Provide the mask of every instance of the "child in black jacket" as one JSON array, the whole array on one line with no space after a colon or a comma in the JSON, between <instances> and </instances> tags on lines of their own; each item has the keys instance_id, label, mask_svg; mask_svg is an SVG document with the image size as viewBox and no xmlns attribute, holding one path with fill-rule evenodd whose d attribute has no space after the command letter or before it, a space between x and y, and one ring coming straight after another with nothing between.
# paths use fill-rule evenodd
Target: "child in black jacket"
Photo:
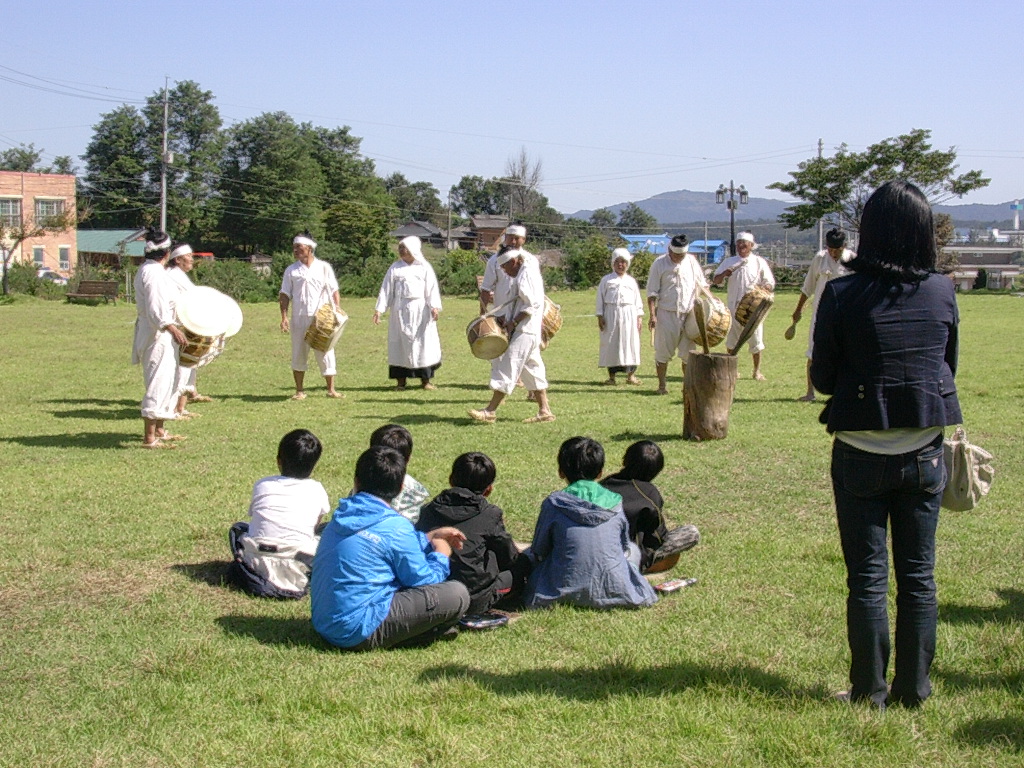
<instances>
[{"instance_id":1,"label":"child in black jacket","mask_svg":"<svg viewBox=\"0 0 1024 768\"><path fill-rule=\"evenodd\" d=\"M699 530L694 525L685 525L669 530L663 514L664 501L660 492L652 482L664 467L664 456L659 446L651 440L643 440L630 445L625 452L622 471L600 480L602 486L622 496L624 510L629 526L629 537L639 551L639 562L634 562L643 573L658 573L672 568L679 559L679 553L695 546L700 541Z\"/></svg>"},{"instance_id":2,"label":"child in black jacket","mask_svg":"<svg viewBox=\"0 0 1024 768\"><path fill-rule=\"evenodd\" d=\"M504 525L502 509L486 500L493 489L496 471L493 461L483 453L473 452L460 455L454 460L449 481L452 487L444 491L423 507L416 525L417 530L425 532L444 526L453 526L467 536L462 548L454 552L450 559L451 574L449 578L463 582L470 592L471 602L468 614L480 614L499 601L513 602L520 594L529 572L529 559L522 556Z\"/></svg>"}]
</instances>

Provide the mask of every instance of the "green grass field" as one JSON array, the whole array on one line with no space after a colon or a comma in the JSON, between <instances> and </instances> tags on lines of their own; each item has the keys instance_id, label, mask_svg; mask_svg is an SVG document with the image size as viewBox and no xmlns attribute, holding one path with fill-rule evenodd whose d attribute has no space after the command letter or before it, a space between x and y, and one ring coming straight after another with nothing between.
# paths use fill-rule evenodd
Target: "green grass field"
<instances>
[{"instance_id":1,"label":"green grass field","mask_svg":"<svg viewBox=\"0 0 1024 768\"><path fill-rule=\"evenodd\" d=\"M668 397L654 396L653 358L648 349L640 387L600 387L593 292L558 295L566 322L545 356L556 423L526 426L519 422L536 411L519 391L504 405L496 425L471 424L465 410L485 404L488 365L469 356L464 334L476 301L448 298L440 322L445 355L434 392L393 392L386 377L386 330L371 324L371 300L342 301L352 318L339 347L341 402L328 400L315 370L308 377L309 400L291 403L290 352L273 304L245 306L245 326L220 359L200 372L200 388L217 402L195 406L203 417L179 427L189 438L179 451L141 450L141 372L129 364L134 307L66 305L27 299L1 306L0 513L4 552L0 562L0 766L865 766L999 766L1024 764L1024 552L1021 423L1024 419L1023 299L1007 296L962 297L960 395L969 436L997 456L996 484L977 512L944 514L939 530L938 573L940 620L933 697L921 711L873 712L832 703L829 694L846 687L845 586L828 476L830 441L817 419L821 406L796 402L804 387L805 323L792 343L782 340L797 295L782 293L766 324L765 383L750 380L750 358L744 351L727 440L684 443L678 367ZM410 472L434 493L444 489L452 458L465 450L485 450L499 466L495 494L514 536L528 540L542 498L559 485L554 454L564 438L583 433L603 442L612 472L629 442L649 436L662 444L669 465L658 480L672 522L698 524L704 539L672 573L701 580L644 611L607 613L567 609L530 613L507 628L428 648L352 655L327 648L310 628L308 603L255 600L224 585L227 526L245 514L253 481L273 472L277 440L290 428L310 427L326 445L315 475L335 499L348 493L355 459L374 428L390 420L409 426L416 441Z\"/></svg>"}]
</instances>

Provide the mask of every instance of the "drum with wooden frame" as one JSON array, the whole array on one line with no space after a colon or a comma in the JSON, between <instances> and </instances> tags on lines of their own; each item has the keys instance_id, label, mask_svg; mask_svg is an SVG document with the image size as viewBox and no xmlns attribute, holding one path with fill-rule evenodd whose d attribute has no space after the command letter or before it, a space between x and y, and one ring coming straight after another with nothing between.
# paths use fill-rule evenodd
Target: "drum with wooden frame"
<instances>
[{"instance_id":1,"label":"drum with wooden frame","mask_svg":"<svg viewBox=\"0 0 1024 768\"><path fill-rule=\"evenodd\" d=\"M498 357L506 351L509 343L508 336L495 317L491 315L482 315L473 320L467 327L466 332L471 352L475 357L485 360L492 360Z\"/></svg>"},{"instance_id":2,"label":"drum with wooden frame","mask_svg":"<svg viewBox=\"0 0 1024 768\"><path fill-rule=\"evenodd\" d=\"M560 329L562 325L562 318L560 310L560 305L555 304L549 297L545 295L544 300L544 312L542 320L541 337L541 350L545 349L552 338Z\"/></svg>"},{"instance_id":3,"label":"drum with wooden frame","mask_svg":"<svg viewBox=\"0 0 1024 768\"><path fill-rule=\"evenodd\" d=\"M334 349L341 335L348 320L347 314L342 310L336 309L332 303L325 303L317 310L303 338L311 348L320 352L326 353Z\"/></svg>"},{"instance_id":4,"label":"drum with wooden frame","mask_svg":"<svg viewBox=\"0 0 1024 768\"><path fill-rule=\"evenodd\" d=\"M202 367L216 359L224 349L226 337L238 333L242 324L241 311L237 303L229 296L208 286L197 286L180 295L175 305L175 315L188 343L179 349L179 364L184 367Z\"/></svg>"},{"instance_id":5,"label":"drum with wooden frame","mask_svg":"<svg viewBox=\"0 0 1024 768\"><path fill-rule=\"evenodd\" d=\"M731 316L725 304L716 297L708 293L699 293L695 298L695 305L699 303L704 314L705 327L707 342L709 348L716 346L724 340L728 334L732 320ZM684 330L690 341L701 342L700 330L696 318L696 309L688 314L685 323Z\"/></svg>"},{"instance_id":6,"label":"drum with wooden frame","mask_svg":"<svg viewBox=\"0 0 1024 768\"><path fill-rule=\"evenodd\" d=\"M750 289L740 300L735 310L735 321L744 327L750 318L756 314L763 318L774 302L774 292L766 286L759 284Z\"/></svg>"}]
</instances>

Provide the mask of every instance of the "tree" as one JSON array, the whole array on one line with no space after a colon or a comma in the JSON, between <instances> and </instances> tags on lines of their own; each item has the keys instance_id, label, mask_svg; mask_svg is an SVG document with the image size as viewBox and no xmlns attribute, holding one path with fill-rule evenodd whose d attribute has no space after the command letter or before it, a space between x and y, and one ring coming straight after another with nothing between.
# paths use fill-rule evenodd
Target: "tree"
<instances>
[{"instance_id":1,"label":"tree","mask_svg":"<svg viewBox=\"0 0 1024 768\"><path fill-rule=\"evenodd\" d=\"M451 195L451 203L453 210L461 215L466 216L482 214L495 215L508 212L509 205L507 188L496 178L486 180L479 176L463 176L457 185L452 188Z\"/></svg>"},{"instance_id":2,"label":"tree","mask_svg":"<svg viewBox=\"0 0 1024 768\"><path fill-rule=\"evenodd\" d=\"M658 220L653 216L645 211L633 202L629 202L619 213L618 230L624 234L634 234L649 233L658 229Z\"/></svg>"},{"instance_id":3,"label":"tree","mask_svg":"<svg viewBox=\"0 0 1024 768\"><path fill-rule=\"evenodd\" d=\"M397 207L399 220L412 219L431 222L437 226L444 226L448 212L442 206L438 191L433 185L427 182L410 182L402 173L396 172L382 180L385 188Z\"/></svg>"},{"instance_id":4,"label":"tree","mask_svg":"<svg viewBox=\"0 0 1024 768\"><path fill-rule=\"evenodd\" d=\"M85 172L79 180L79 200L91 209L93 225L100 228L133 228L152 220L151 212L156 201L150 194L146 177L145 120L134 106L123 105L112 111L101 115L101 121L93 127L93 137L81 158L85 163Z\"/></svg>"},{"instance_id":5,"label":"tree","mask_svg":"<svg viewBox=\"0 0 1024 768\"><path fill-rule=\"evenodd\" d=\"M959 261L955 254L944 252L945 247L951 243L956 235L952 216L944 213L935 214L934 221L936 237L936 245L938 252L938 269L942 272L951 272L959 266Z\"/></svg>"},{"instance_id":6,"label":"tree","mask_svg":"<svg viewBox=\"0 0 1024 768\"><path fill-rule=\"evenodd\" d=\"M539 212L541 195L538 190L542 179L542 162L538 159L532 163L524 146L517 156L510 157L506 162L503 180L507 185L510 204L510 219L535 220Z\"/></svg>"},{"instance_id":7,"label":"tree","mask_svg":"<svg viewBox=\"0 0 1024 768\"><path fill-rule=\"evenodd\" d=\"M49 233L60 233L74 226L76 215L75 210L65 210L61 213L37 220L31 214L25 214L19 224L12 226L7 225L0 218L0 255L2 255L2 295L9 295L9 286L8 269L14 253L25 240L42 236Z\"/></svg>"},{"instance_id":8,"label":"tree","mask_svg":"<svg viewBox=\"0 0 1024 768\"><path fill-rule=\"evenodd\" d=\"M214 228L219 217L219 201L215 194L224 141L221 129L222 121L211 92L202 90L194 80L178 82L168 93L167 146L174 158L167 168L167 229L177 240L190 242L194 247L205 240ZM164 110L164 94L162 88L149 97L144 108L147 179L150 186L149 198L159 200L161 175Z\"/></svg>"},{"instance_id":9,"label":"tree","mask_svg":"<svg viewBox=\"0 0 1024 768\"><path fill-rule=\"evenodd\" d=\"M322 234L323 203L327 193L327 186L321 166L313 156L310 144L292 118L283 112L266 113L234 126L228 132L218 189L223 205L219 228L230 244L246 253L258 250L270 253L289 248L295 233L308 229L315 237Z\"/></svg>"},{"instance_id":10,"label":"tree","mask_svg":"<svg viewBox=\"0 0 1024 768\"><path fill-rule=\"evenodd\" d=\"M33 142L27 145L21 144L16 148L0 151L0 170L23 172L63 174L73 174L75 171L70 156L59 156L55 158L52 166L45 166L41 164L43 150L36 150Z\"/></svg>"},{"instance_id":11,"label":"tree","mask_svg":"<svg viewBox=\"0 0 1024 768\"><path fill-rule=\"evenodd\" d=\"M600 208L593 212L589 220L592 225L603 230L613 230L616 226L616 218L614 212L607 208Z\"/></svg>"},{"instance_id":12,"label":"tree","mask_svg":"<svg viewBox=\"0 0 1024 768\"><path fill-rule=\"evenodd\" d=\"M872 192L887 181L901 178L918 186L934 205L987 186L990 181L975 170L956 176L956 150L952 147L946 152L931 149L929 130L915 129L909 133L871 145L863 152L850 152L844 143L832 157L818 157L799 163L798 170L790 172L791 181L770 183L768 189L777 189L805 202L790 207L778 219L787 226L805 230L817 225L819 220L828 216L837 217L839 226L857 232L864 203Z\"/></svg>"}]
</instances>

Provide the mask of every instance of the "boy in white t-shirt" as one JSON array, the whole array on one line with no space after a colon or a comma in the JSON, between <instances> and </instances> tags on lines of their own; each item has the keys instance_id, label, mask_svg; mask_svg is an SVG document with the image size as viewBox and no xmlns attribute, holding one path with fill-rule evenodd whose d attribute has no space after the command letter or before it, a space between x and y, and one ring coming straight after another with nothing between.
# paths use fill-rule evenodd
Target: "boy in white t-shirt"
<instances>
[{"instance_id":1,"label":"boy in white t-shirt","mask_svg":"<svg viewBox=\"0 0 1024 768\"><path fill-rule=\"evenodd\" d=\"M316 532L318 522L332 511L329 498L322 484L310 477L322 453L322 445L317 437L308 430L298 429L286 434L278 444L277 463L281 474L263 478L255 483L249 509L250 523L237 523L232 527L230 538L239 580L246 591L261 596L284 597L301 597L308 589L309 568L318 543Z\"/></svg>"}]
</instances>

